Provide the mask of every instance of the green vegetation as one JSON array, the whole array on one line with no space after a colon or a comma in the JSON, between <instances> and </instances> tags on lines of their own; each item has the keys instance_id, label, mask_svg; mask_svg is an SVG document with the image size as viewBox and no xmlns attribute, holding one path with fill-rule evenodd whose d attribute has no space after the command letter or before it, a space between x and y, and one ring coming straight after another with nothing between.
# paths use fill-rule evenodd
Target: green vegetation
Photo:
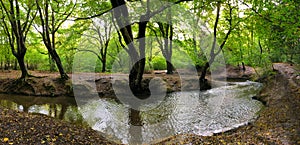
<instances>
[{"instance_id":1,"label":"green vegetation","mask_svg":"<svg viewBox=\"0 0 300 145\"><path fill-rule=\"evenodd\" d=\"M75 90L87 98L95 99L95 93L104 98L117 96L117 90L113 86L114 82L121 89L120 94L126 98L128 85L135 96L146 102L147 97L156 90L166 89L168 93L175 91L188 91L193 88L208 89L214 86L207 81L207 74L215 72L221 76L226 76L234 81L248 79L254 71L258 74L256 79L266 84L260 94L251 98L259 100L266 104L266 108L260 112L260 116L257 121L241 128L207 137L189 134L187 138L175 128L171 130L179 134L162 142L168 144L188 143L197 144L229 144L233 143L250 144L300 144L299 133L300 54L300 3L296 0L0 0L0 93L17 94L49 96L75 96ZM109 144L106 140L90 129L83 129L64 122L30 114L4 109L0 105L0 142L12 144L42 144L46 143L67 144L73 143L86 144ZM77 120L81 121L85 118L71 113L77 110L60 107L49 105L50 114L54 114L60 118L71 116L67 121ZM143 127L144 122L142 118L143 112L130 108L127 112L130 125ZM144 73L153 73L153 70L166 70L166 74L158 74L164 81L164 86L158 77L153 79L153 75L144 75ZM117 77L106 75L106 73L129 73L129 80L122 78L113 80ZM28 112L30 106L35 103L36 99L26 99L27 104L21 104L24 112ZM133 139L144 139L141 128L140 133L133 128L128 130L138 136L127 135ZM78 75L78 84L71 81L69 73L86 72ZM228 66L228 75L221 72L220 66ZM91 80L97 77L95 88L91 88L88 84L95 84ZM97 75L93 76L93 72L101 73L101 78ZM209 100L205 104L217 103ZM178 117L188 117L180 113ZM170 75L177 71L179 75ZM126 76L123 74L118 74L115 76ZM112 125L101 120L106 125ZM63 102L57 97L56 101ZM156 96L157 91L151 95ZM180 77L185 75L185 80ZM104 110L109 111L106 106ZM157 71L156 74L164 71ZM121 102L120 98L116 99Z\"/></svg>"},{"instance_id":2,"label":"green vegetation","mask_svg":"<svg viewBox=\"0 0 300 145\"><path fill-rule=\"evenodd\" d=\"M108 0L60 0L56 1L48 0L1 0L0 7L0 66L1 70L19 69L23 72L21 78L30 77L28 70L59 71L62 79L68 79L66 72L72 72L73 60L74 55L81 57L76 71L87 72L111 72L114 62L122 67L127 64L124 60L130 60L136 63L130 73L133 78L138 80L142 78L143 70L167 69L169 73L173 73L174 68L172 64L176 62L180 63L184 58L183 54L187 54L192 60L196 68L203 72L199 80L204 80L206 73L210 66L222 52L227 64L243 67L247 65L260 68L264 71L272 69L272 62L279 62L300 63L300 20L299 3L295 1L267 0L268 1L246 0L193 1L187 0L158 1L154 3L146 0L138 1ZM212 41L208 45L198 39L203 36L204 30ZM118 56L120 51L125 51L129 54L126 59ZM109 11L123 4L127 5L123 11L115 10ZM172 2L176 8L172 8L167 2ZM141 19L145 20L142 24L137 21ZM191 14L189 15L183 14L182 10ZM136 39L145 37L147 39Z\"/></svg>"}]
</instances>

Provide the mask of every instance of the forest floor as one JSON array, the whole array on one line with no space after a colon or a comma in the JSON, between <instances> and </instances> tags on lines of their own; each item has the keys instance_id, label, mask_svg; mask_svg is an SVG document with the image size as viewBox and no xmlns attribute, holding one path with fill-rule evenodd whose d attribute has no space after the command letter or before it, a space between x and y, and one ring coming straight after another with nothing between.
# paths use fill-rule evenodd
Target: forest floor
<instances>
[{"instance_id":1,"label":"forest floor","mask_svg":"<svg viewBox=\"0 0 300 145\"><path fill-rule=\"evenodd\" d=\"M257 99L266 103L266 107L262 110L258 119L254 122L242 127L223 133L213 135L215 136L206 137L194 135L183 134L171 137L158 144L184 144L188 143L197 144L270 144L300 144L300 112L297 111L300 110L300 79L299 68L282 63L274 64L275 69L277 69L278 73L259 80L264 83L264 88ZM0 107L0 144L4 143L25 144L39 144L43 143L50 144L74 143L79 144L112 144L90 128L85 128L81 126L73 125L63 121L41 115L37 115L5 109ZM52 80L56 80L55 84L48 79L42 78L44 82L37 85L44 85L45 91L50 87L63 84L57 78L59 75L57 73L31 72L35 76L46 76ZM249 72L242 72L236 68L232 67L228 69L227 77L235 79L238 78L246 79L252 75L255 71L250 68L245 69ZM11 82L19 77L19 72L14 71L8 72L0 72L0 90L3 90L3 83ZM177 75L166 75L159 72L157 75L172 83L181 80ZM110 78L108 74L102 75L107 77L102 77L97 81L102 84L107 84L107 79L101 78ZM30 88L29 93L36 93L38 88ZM39 82L32 78L31 85ZM154 74L146 74L145 77L152 77ZM59 92L60 90L56 88L51 88ZM173 87L174 91L179 87ZM22 88L25 90L29 88Z\"/></svg>"}]
</instances>

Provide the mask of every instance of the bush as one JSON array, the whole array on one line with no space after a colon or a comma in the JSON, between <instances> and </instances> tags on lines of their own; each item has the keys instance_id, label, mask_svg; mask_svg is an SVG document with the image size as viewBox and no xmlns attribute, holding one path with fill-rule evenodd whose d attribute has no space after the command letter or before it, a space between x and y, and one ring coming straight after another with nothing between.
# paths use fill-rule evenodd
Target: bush
<instances>
[{"instance_id":1,"label":"bush","mask_svg":"<svg viewBox=\"0 0 300 145\"><path fill-rule=\"evenodd\" d=\"M166 68L166 62L165 58L161 56L159 56L155 57L152 61L153 65L153 69L156 70L165 70Z\"/></svg>"}]
</instances>

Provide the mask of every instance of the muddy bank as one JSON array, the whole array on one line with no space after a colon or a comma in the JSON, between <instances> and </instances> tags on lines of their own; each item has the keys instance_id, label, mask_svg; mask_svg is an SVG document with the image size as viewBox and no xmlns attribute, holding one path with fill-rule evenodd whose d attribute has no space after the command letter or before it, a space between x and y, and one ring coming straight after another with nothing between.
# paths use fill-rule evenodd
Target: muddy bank
<instances>
[{"instance_id":1,"label":"muddy bank","mask_svg":"<svg viewBox=\"0 0 300 145\"><path fill-rule=\"evenodd\" d=\"M117 80L115 84L119 85L128 86L128 82L127 78L125 74L104 74L82 73L79 78L81 82L76 84L72 84L72 79L65 81L58 79L59 75L57 73L37 72L31 72L35 77L30 77L25 80L27 81L21 81L17 79L19 72L17 71L10 71L8 72L0 72L0 93L17 94L35 96L74 96L73 89L79 89L78 92L82 92L82 94L88 94L91 90L92 85L96 84L97 91L100 97L114 97L115 95L114 89L112 83ZM172 75L167 74L163 71L157 71L151 74L144 74L144 79L142 83L142 87L148 87L149 83L154 77L163 79L167 93L174 92L184 90L186 91L191 90L199 90L198 76L182 75L180 77L178 73L170 74ZM220 72L217 78L226 78L233 81L245 80L250 79L254 74L253 68L249 67L246 68L246 71L242 71L239 67L227 66L227 72ZM204 90L210 88L210 75L208 72L208 83L202 83L200 88ZM70 73L69 76L73 76Z\"/></svg>"},{"instance_id":2,"label":"muddy bank","mask_svg":"<svg viewBox=\"0 0 300 145\"><path fill-rule=\"evenodd\" d=\"M73 94L72 91L72 84L70 80L66 81L62 81L61 79L46 77L41 78L33 77L29 77L24 81L16 79L9 78L5 79L0 79L0 93L15 94L25 95L36 96L68 96Z\"/></svg>"},{"instance_id":3,"label":"muddy bank","mask_svg":"<svg viewBox=\"0 0 300 145\"><path fill-rule=\"evenodd\" d=\"M77 89L77 91L88 95L91 91L91 87L94 83L96 85L97 91L100 97L114 97L115 95L114 88L112 87L113 77L100 77L95 80L87 79L81 80L81 83L77 84L72 84L72 80L63 81L57 78L53 78L47 77L40 78L32 77L28 78L24 81L9 78L5 79L0 79L0 93L15 94L27 95L34 96L46 96L50 97L57 96L74 96L73 89ZM187 85L182 86L179 76L170 75L172 76L161 76L163 79L167 88L167 92L171 92L180 91L182 87L188 88L192 90L199 88L197 83L194 82L197 81L197 76L187 80ZM143 87L147 87L149 83L153 76L147 75L144 79L142 83ZM117 80L116 84L126 86L128 86L128 82L127 79L121 79L123 78Z\"/></svg>"}]
</instances>

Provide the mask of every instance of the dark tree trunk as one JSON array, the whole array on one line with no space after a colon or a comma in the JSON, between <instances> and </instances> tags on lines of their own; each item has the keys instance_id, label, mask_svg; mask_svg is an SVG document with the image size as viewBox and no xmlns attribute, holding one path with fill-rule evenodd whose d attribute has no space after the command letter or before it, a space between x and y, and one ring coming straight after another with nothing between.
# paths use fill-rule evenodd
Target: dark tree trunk
<instances>
[{"instance_id":1,"label":"dark tree trunk","mask_svg":"<svg viewBox=\"0 0 300 145\"><path fill-rule=\"evenodd\" d=\"M145 65L145 58L142 58L142 59L138 61L135 63L130 71L129 78L129 85L132 92L136 95L140 94L144 92L144 89L142 87L142 79L144 71Z\"/></svg>"},{"instance_id":2,"label":"dark tree trunk","mask_svg":"<svg viewBox=\"0 0 300 145\"><path fill-rule=\"evenodd\" d=\"M130 143L135 144L142 144L143 142L142 129L141 125L142 127L142 121L140 113L141 112L133 109L129 109L129 120L130 126L129 131L130 139Z\"/></svg>"},{"instance_id":3,"label":"dark tree trunk","mask_svg":"<svg viewBox=\"0 0 300 145\"><path fill-rule=\"evenodd\" d=\"M137 71L138 75L135 81L136 82L135 87L136 88L138 88L138 93L144 92L143 88L142 87L142 80L144 72L145 64L146 60L145 57L145 38L146 26L148 21L144 21L144 16L141 16L141 18L139 24L139 31L138 36L139 42L140 58L141 58L138 62L139 65L138 66ZM132 81L134 81L133 79Z\"/></svg>"},{"instance_id":4,"label":"dark tree trunk","mask_svg":"<svg viewBox=\"0 0 300 145\"><path fill-rule=\"evenodd\" d=\"M8 70L9 68L9 66L7 62L4 64L4 70Z\"/></svg>"},{"instance_id":5,"label":"dark tree trunk","mask_svg":"<svg viewBox=\"0 0 300 145\"><path fill-rule=\"evenodd\" d=\"M167 66L167 74L173 74L173 66L171 62L167 60L166 62Z\"/></svg>"},{"instance_id":6,"label":"dark tree trunk","mask_svg":"<svg viewBox=\"0 0 300 145\"><path fill-rule=\"evenodd\" d=\"M36 0L36 4L38 12L39 12L42 29L42 32L39 33L42 35L43 41L47 49L49 54L55 62L58 69L60 73L61 79L65 80L69 79L68 75L65 72L59 56L56 51L55 42L55 34L63 22L69 17L72 12L72 9L71 12L65 15L67 16L61 19L55 19L55 13L53 9L49 12L49 8L52 6L49 6L49 1L46 0L45 3L41 3L43 4L43 7L41 7L39 2L40 1ZM50 61L52 61L51 58ZM48 14L51 13L50 15Z\"/></svg>"},{"instance_id":7,"label":"dark tree trunk","mask_svg":"<svg viewBox=\"0 0 300 145\"><path fill-rule=\"evenodd\" d=\"M207 71L209 67L209 62L207 62L202 70L201 75L199 78L199 82L200 90L206 90L211 88L211 86L208 82L206 78L205 80L205 77L207 73Z\"/></svg>"},{"instance_id":8,"label":"dark tree trunk","mask_svg":"<svg viewBox=\"0 0 300 145\"><path fill-rule=\"evenodd\" d=\"M23 112L24 112L28 113L29 107L30 106L24 105L23 106Z\"/></svg>"},{"instance_id":9,"label":"dark tree trunk","mask_svg":"<svg viewBox=\"0 0 300 145\"><path fill-rule=\"evenodd\" d=\"M129 110L129 112L130 124L136 126L142 126L142 122L140 114L140 111L132 109L131 107Z\"/></svg>"},{"instance_id":10,"label":"dark tree trunk","mask_svg":"<svg viewBox=\"0 0 300 145\"><path fill-rule=\"evenodd\" d=\"M205 79L205 75L206 77L207 70L209 67L209 62L206 62L206 63L202 70L201 75L199 80L201 81L199 82L203 82Z\"/></svg>"},{"instance_id":11,"label":"dark tree trunk","mask_svg":"<svg viewBox=\"0 0 300 145\"><path fill-rule=\"evenodd\" d=\"M21 79L26 78L29 74L24 61L24 55L19 56L18 57L16 56L20 67L21 73L22 71L21 78Z\"/></svg>"},{"instance_id":12,"label":"dark tree trunk","mask_svg":"<svg viewBox=\"0 0 300 145\"><path fill-rule=\"evenodd\" d=\"M139 30L138 34L139 44L139 48L140 56L133 44L133 36L131 27L130 22L128 18L129 14L128 15L128 10L126 6L126 2L123 0L111 0L111 5L112 3L113 8L116 8L123 5L124 6L118 9L114 9L114 16L119 27L124 40L128 47L128 52L130 57L133 64L133 65L130 71L129 78L129 85L131 90L135 95L143 92L142 86L141 84L145 66L145 36L146 26L149 18L145 15L141 16L139 24Z\"/></svg>"},{"instance_id":13,"label":"dark tree trunk","mask_svg":"<svg viewBox=\"0 0 300 145\"><path fill-rule=\"evenodd\" d=\"M206 78L205 80L205 77L207 73L207 71L211 64L214 62L215 58L221 51L226 42L227 39L230 33L231 29L228 31L226 35L224 40L220 46L219 50L215 53L217 40L217 27L219 19L220 13L221 4L219 1L217 4L217 12L216 19L215 21L213 34L214 36L212 47L212 49L210 51L210 58L208 62L207 61L201 73L201 77L200 75L199 80L200 90L206 90L211 88L210 84L208 82ZM231 25L231 22L230 23Z\"/></svg>"},{"instance_id":14,"label":"dark tree trunk","mask_svg":"<svg viewBox=\"0 0 300 145\"><path fill-rule=\"evenodd\" d=\"M22 16L19 4L20 6L20 3L16 0L17 1L10 0L9 3L9 8L10 9L6 8L8 5L5 5L2 0L1 1L1 6L5 11L6 14L9 19L10 24L10 28L6 27L8 26L5 21L3 21L4 25L4 30L6 33L8 37L10 46L13 54L16 58L17 59L22 73L21 75L21 79L23 79L30 75L29 74L24 61L24 57L27 49L25 45L26 40L26 36L30 28L35 17L34 13L29 12L33 9L33 4L27 5L25 5L29 8L25 10L28 12L23 11L28 14L26 14L27 18L22 21L21 22ZM30 16L33 15L32 19L28 16ZM15 67L18 65L14 65Z\"/></svg>"},{"instance_id":15,"label":"dark tree trunk","mask_svg":"<svg viewBox=\"0 0 300 145\"><path fill-rule=\"evenodd\" d=\"M104 58L101 60L102 64L102 68L101 72L103 73L106 72L106 58Z\"/></svg>"},{"instance_id":16,"label":"dark tree trunk","mask_svg":"<svg viewBox=\"0 0 300 145\"><path fill-rule=\"evenodd\" d=\"M243 61L242 63L242 67L243 71L246 71L245 65Z\"/></svg>"},{"instance_id":17,"label":"dark tree trunk","mask_svg":"<svg viewBox=\"0 0 300 145\"><path fill-rule=\"evenodd\" d=\"M166 61L167 67L167 74L173 74L173 66L171 62L172 52L172 46L173 32L173 28L172 24L168 24L158 23L159 27L159 29L164 39L163 41L159 42L161 51L163 52L163 55ZM160 41L159 38L158 41ZM157 35L156 37L158 37Z\"/></svg>"},{"instance_id":18,"label":"dark tree trunk","mask_svg":"<svg viewBox=\"0 0 300 145\"><path fill-rule=\"evenodd\" d=\"M170 29L170 33L169 40L170 38L169 43L169 50L167 55L168 55L167 57L169 62L167 62L167 74L173 74L173 70L174 68L171 62L172 62L171 60L172 56L173 42L172 43L173 39L173 25L171 24L169 28Z\"/></svg>"},{"instance_id":19,"label":"dark tree trunk","mask_svg":"<svg viewBox=\"0 0 300 145\"><path fill-rule=\"evenodd\" d=\"M52 30L52 47L49 48L52 50L48 50L52 52L50 53L52 57L55 62L58 69L60 73L61 78L64 80L65 80L69 79L68 75L65 72L63 66L61 62L61 60L59 56L56 51L55 38L55 32L57 32ZM52 21L54 21L54 15L52 11ZM52 22L52 26L53 24L52 28L54 28L54 22Z\"/></svg>"},{"instance_id":20,"label":"dark tree trunk","mask_svg":"<svg viewBox=\"0 0 300 145\"><path fill-rule=\"evenodd\" d=\"M18 49L17 53L12 46L13 54L16 58L18 61L19 66L21 71L22 72L21 77L20 79L24 79L29 76L30 76L27 69L24 59L27 49L24 42L24 39L18 38L17 41L17 51Z\"/></svg>"},{"instance_id":21,"label":"dark tree trunk","mask_svg":"<svg viewBox=\"0 0 300 145\"><path fill-rule=\"evenodd\" d=\"M65 114L67 110L67 107L64 105L63 104L59 115L59 119L62 119L60 120L64 119Z\"/></svg>"},{"instance_id":22,"label":"dark tree trunk","mask_svg":"<svg viewBox=\"0 0 300 145\"><path fill-rule=\"evenodd\" d=\"M63 68L63 66L61 62L60 58L55 49L50 49L52 48L48 49L49 53L51 54L52 58L56 63L58 69L60 73L61 78L65 80L69 79L68 75L66 74Z\"/></svg>"},{"instance_id":23,"label":"dark tree trunk","mask_svg":"<svg viewBox=\"0 0 300 145\"><path fill-rule=\"evenodd\" d=\"M107 56L107 52L108 46L110 39L106 40L104 47L105 48L102 48L102 51L100 52L101 56L100 61L101 59L102 65L102 70L100 71L105 72L106 72L106 68ZM107 37L109 38L110 36ZM107 34L109 35L111 34Z\"/></svg>"}]
</instances>

